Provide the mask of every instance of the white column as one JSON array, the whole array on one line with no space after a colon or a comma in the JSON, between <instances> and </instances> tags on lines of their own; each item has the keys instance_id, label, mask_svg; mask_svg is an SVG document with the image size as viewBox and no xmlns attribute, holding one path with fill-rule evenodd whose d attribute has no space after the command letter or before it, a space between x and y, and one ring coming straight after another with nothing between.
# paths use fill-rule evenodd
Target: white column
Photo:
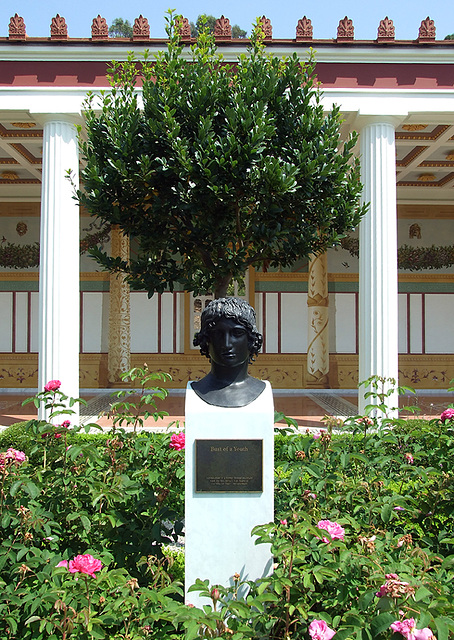
<instances>
[{"instance_id":1,"label":"white column","mask_svg":"<svg viewBox=\"0 0 454 640\"><path fill-rule=\"evenodd\" d=\"M361 131L360 138L361 162L361 176L364 187L362 201L370 203L369 211L360 223L359 290L359 382L363 381L374 375L398 380L398 319L397 232L395 134L393 118L380 117L368 122ZM378 404L370 398L364 398L365 388L361 387L359 395L359 409L361 413L367 404ZM387 406L391 408L397 407L397 394L393 394L386 401ZM389 390L390 385L387 381L384 385L384 391ZM396 415L396 411L389 413L390 417ZM384 415L379 411L378 416Z\"/></svg>"},{"instance_id":2,"label":"white column","mask_svg":"<svg viewBox=\"0 0 454 640\"><path fill-rule=\"evenodd\" d=\"M66 177L67 169L73 170L73 181L78 185L79 171L79 161L77 133L73 124L58 115L54 115L45 120L43 134L43 165L41 207L39 298L39 391L42 391L47 381L58 378L61 382L61 390L70 397L79 397L79 392L79 206L73 198L74 188Z\"/></svg>"}]
</instances>

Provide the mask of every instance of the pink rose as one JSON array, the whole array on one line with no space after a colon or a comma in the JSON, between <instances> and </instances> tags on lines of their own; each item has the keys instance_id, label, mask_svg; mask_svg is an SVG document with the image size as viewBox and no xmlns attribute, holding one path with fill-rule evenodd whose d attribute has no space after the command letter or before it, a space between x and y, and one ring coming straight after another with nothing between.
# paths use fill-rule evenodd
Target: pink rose
<instances>
[{"instance_id":1,"label":"pink rose","mask_svg":"<svg viewBox=\"0 0 454 640\"><path fill-rule=\"evenodd\" d=\"M47 392L56 391L60 388L61 384L61 381L57 380L51 380L44 386L44 390Z\"/></svg>"},{"instance_id":2,"label":"pink rose","mask_svg":"<svg viewBox=\"0 0 454 640\"><path fill-rule=\"evenodd\" d=\"M280 519L280 524L284 526L288 525L287 524L287 520L286 519L282 519L281 521Z\"/></svg>"},{"instance_id":3,"label":"pink rose","mask_svg":"<svg viewBox=\"0 0 454 640\"><path fill-rule=\"evenodd\" d=\"M317 523L317 527L328 532L333 540L339 539L340 540L344 540L345 531L343 527L338 524L337 522L333 522L328 520L321 520ZM325 537L321 540L326 543L331 542Z\"/></svg>"},{"instance_id":4,"label":"pink rose","mask_svg":"<svg viewBox=\"0 0 454 640\"><path fill-rule=\"evenodd\" d=\"M323 620L313 620L309 626L309 634L312 640L330 640L334 636L336 632L328 627L327 623Z\"/></svg>"},{"instance_id":5,"label":"pink rose","mask_svg":"<svg viewBox=\"0 0 454 640\"><path fill-rule=\"evenodd\" d=\"M55 566L59 567L63 567L67 568L68 566L68 561L64 560L61 561Z\"/></svg>"},{"instance_id":6,"label":"pink rose","mask_svg":"<svg viewBox=\"0 0 454 640\"><path fill-rule=\"evenodd\" d=\"M447 408L447 409L443 411L440 417L440 420L445 423L446 421L454 419L454 408Z\"/></svg>"},{"instance_id":7,"label":"pink rose","mask_svg":"<svg viewBox=\"0 0 454 640\"><path fill-rule=\"evenodd\" d=\"M178 432L180 433L176 433L172 434L170 442L169 447L175 450L181 450L185 448L185 436L184 432Z\"/></svg>"},{"instance_id":8,"label":"pink rose","mask_svg":"<svg viewBox=\"0 0 454 640\"><path fill-rule=\"evenodd\" d=\"M414 463L414 459L411 453L405 453L405 457L406 461L408 464L412 464Z\"/></svg>"},{"instance_id":9,"label":"pink rose","mask_svg":"<svg viewBox=\"0 0 454 640\"><path fill-rule=\"evenodd\" d=\"M60 433L55 433L54 435L55 439L56 437L57 439L62 437L62 434Z\"/></svg>"},{"instance_id":10,"label":"pink rose","mask_svg":"<svg viewBox=\"0 0 454 640\"><path fill-rule=\"evenodd\" d=\"M66 429L68 429L70 427L71 423L69 420L65 420L60 426Z\"/></svg>"},{"instance_id":11,"label":"pink rose","mask_svg":"<svg viewBox=\"0 0 454 640\"><path fill-rule=\"evenodd\" d=\"M418 629L416 628L416 624L414 618L411 618L399 621L396 621L389 626L395 632L399 633L404 636L408 640L429 640L434 636L430 628Z\"/></svg>"},{"instance_id":12,"label":"pink rose","mask_svg":"<svg viewBox=\"0 0 454 640\"><path fill-rule=\"evenodd\" d=\"M73 559L69 561L69 572L73 573L80 572L91 576L96 578L95 572L101 570L102 564L100 560L96 559L90 554L83 554L81 555L76 555Z\"/></svg>"},{"instance_id":13,"label":"pink rose","mask_svg":"<svg viewBox=\"0 0 454 640\"><path fill-rule=\"evenodd\" d=\"M17 450L13 448L8 448L8 449L5 455L6 459L13 459L15 462L20 464L26 460L26 456L24 452Z\"/></svg>"}]
</instances>

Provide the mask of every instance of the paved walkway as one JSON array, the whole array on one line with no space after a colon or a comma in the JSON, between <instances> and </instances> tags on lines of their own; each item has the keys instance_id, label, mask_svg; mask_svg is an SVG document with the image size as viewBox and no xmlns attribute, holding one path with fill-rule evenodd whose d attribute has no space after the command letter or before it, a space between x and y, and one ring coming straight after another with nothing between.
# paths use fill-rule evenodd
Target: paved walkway
<instances>
[{"instance_id":1,"label":"paved walkway","mask_svg":"<svg viewBox=\"0 0 454 640\"><path fill-rule=\"evenodd\" d=\"M345 418L357 413L357 390L331 390L319 389L307 391L291 390L278 390L274 391L275 409L296 420L300 428L318 429L325 427L321 419L327 415ZM23 400L34 395L34 390L0 389L0 427L5 427L19 421L36 417L36 410L33 403L22 406ZM99 417L101 413L107 414L111 403L117 399L112 399L112 389L95 390L85 389L80 392L83 399L87 401L87 407L81 407L81 421L85 423L94 422L108 429L113 423L107 415ZM158 429L176 428L184 426L184 390L171 390L168 397L163 401L158 400L158 410L167 411L169 415L156 423L152 417L145 420L145 428ZM420 407L422 415L432 418L437 417L450 403L454 402L454 393L441 392L432 390L419 390L416 396L401 397L401 406L412 404Z\"/></svg>"}]
</instances>

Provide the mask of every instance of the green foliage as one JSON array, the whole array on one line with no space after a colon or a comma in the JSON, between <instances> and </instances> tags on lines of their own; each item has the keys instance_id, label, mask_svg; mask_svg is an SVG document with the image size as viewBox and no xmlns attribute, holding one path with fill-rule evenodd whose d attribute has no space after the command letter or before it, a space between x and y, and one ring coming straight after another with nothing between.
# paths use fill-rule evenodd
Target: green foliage
<instances>
[{"instance_id":1,"label":"green foliage","mask_svg":"<svg viewBox=\"0 0 454 640\"><path fill-rule=\"evenodd\" d=\"M44 404L49 413L49 421L31 419L26 426L29 461L23 462L0 456L0 519L2 526L2 539L0 547L0 637L17 638L108 638L174 637L172 607L177 607L182 595L176 578L181 578L181 558L173 551L162 552L162 545L172 544L182 532L184 455L170 448L170 434L128 433L117 425L115 432L94 436L63 420L71 417L74 402L58 390L39 393L32 401L37 405ZM95 577L78 573L74 575L56 565L87 552L101 561L104 568ZM168 378L165 374L155 376L145 370L135 369L128 373L144 388L153 381ZM18 425L3 434L5 445L22 436L23 425ZM142 397L153 402L157 391L147 389ZM124 419L128 425L130 416L126 415Z\"/></svg>"},{"instance_id":2,"label":"green foliage","mask_svg":"<svg viewBox=\"0 0 454 640\"><path fill-rule=\"evenodd\" d=\"M0 449L5 450L11 447L17 449L24 451L28 451L31 444L31 438L27 435L25 427L28 423L27 421L23 421L12 424L2 431L0 433Z\"/></svg>"},{"instance_id":3,"label":"green foliage","mask_svg":"<svg viewBox=\"0 0 454 640\"><path fill-rule=\"evenodd\" d=\"M125 272L132 289L146 289L149 295L171 289L177 281L187 290L199 293L214 290L216 295L224 295L231 279L241 279L248 267L284 267L339 242L344 232L355 227L366 209L358 204L361 188L358 162L353 159L355 135L342 144L339 137L341 118L336 106L325 116L312 60L302 64L296 54L284 59L266 54L261 29L256 25L248 54L242 54L235 65L224 64L212 37L204 30L193 47L190 64L183 54L173 15L168 18L168 47L153 63L147 55L139 62L131 55L126 63L114 63L111 80L112 90L103 94L99 102L90 95L85 108L87 141L81 140L81 151L86 163L83 173L84 190L77 193L80 203L106 224L116 224L133 239L129 263L99 250L92 254L108 270ZM139 105L136 84L142 82L143 109Z\"/></svg>"},{"instance_id":4,"label":"green foliage","mask_svg":"<svg viewBox=\"0 0 454 640\"><path fill-rule=\"evenodd\" d=\"M110 25L109 30L109 36L116 38L123 37L128 38L132 38L133 34L133 28L129 21L121 18L117 18L112 21L111 27Z\"/></svg>"},{"instance_id":5,"label":"green foliage","mask_svg":"<svg viewBox=\"0 0 454 640\"><path fill-rule=\"evenodd\" d=\"M252 583L233 575L233 587L212 586L201 580L189 588L208 598L203 610L184 605L181 581L184 574L182 552L169 546L181 531L183 508L183 454L170 448L170 434L127 433L122 429L95 437L78 429L35 420L27 423L33 464L0 455L0 471L2 540L0 544L0 637L22 640L110 638L114 640L220 638L274 640L309 640L308 627L315 620L324 620L336 633L334 640L383 640L394 638L390 626L396 620L415 618L417 629L430 628L439 640L449 640L454 632L454 418L390 420L358 416L349 420L339 437L324 429L320 437L295 430L292 419L275 437L275 522L258 525L253 532L259 543L270 544L275 562L273 574ZM58 563L88 552L103 564L94 577L85 573L72 574ZM67 418L66 397L58 391L39 393L36 402L44 402L51 412ZM388 391L383 391L381 378L374 378L371 392L385 405ZM136 369L137 383L155 384L146 369ZM332 535L320 525L325 519L344 529ZM14 441L10 438L3 441L2 448Z\"/></svg>"},{"instance_id":6,"label":"green foliage","mask_svg":"<svg viewBox=\"0 0 454 640\"><path fill-rule=\"evenodd\" d=\"M126 390L122 390L115 393L116 397L121 399L111 405L109 413L113 422L113 430L115 431L117 427L132 427L135 434L138 427L143 428L145 419L146 421L151 415L155 421L169 414L166 411L157 411L156 399L164 400L168 396L168 391L161 387L156 387L150 388L149 384L158 381L164 382L172 379L169 374L161 372L150 372L146 363L143 368L136 367L125 373L121 377L122 381L128 381L141 387L139 394L135 391ZM134 402L131 399L137 398L138 394L138 400Z\"/></svg>"},{"instance_id":7,"label":"green foliage","mask_svg":"<svg viewBox=\"0 0 454 640\"><path fill-rule=\"evenodd\" d=\"M211 34L214 34L216 19L213 15L200 14L197 19L196 23L192 22L190 23L191 29L191 37L196 38L201 34L206 31ZM232 26L232 38L245 38L247 35L247 31L242 29L239 25L236 24Z\"/></svg>"},{"instance_id":8,"label":"green foliage","mask_svg":"<svg viewBox=\"0 0 454 640\"><path fill-rule=\"evenodd\" d=\"M211 34L214 34L216 20L215 16L211 15L204 14L200 14L197 18L196 23L192 22L190 23L191 29L191 37L196 38L201 34L206 31Z\"/></svg>"}]
</instances>

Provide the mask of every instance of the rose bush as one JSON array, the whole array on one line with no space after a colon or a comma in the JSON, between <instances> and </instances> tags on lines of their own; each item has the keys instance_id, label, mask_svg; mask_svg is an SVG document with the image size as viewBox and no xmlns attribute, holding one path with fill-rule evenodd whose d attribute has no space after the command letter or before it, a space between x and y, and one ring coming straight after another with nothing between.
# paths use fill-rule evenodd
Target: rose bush
<instances>
[{"instance_id":1,"label":"rose bush","mask_svg":"<svg viewBox=\"0 0 454 640\"><path fill-rule=\"evenodd\" d=\"M275 522L259 525L253 530L258 542L272 545L274 573L256 582L244 582L233 566L231 588L200 581L192 587L208 597L212 610L184 606L181 584L175 583L174 554L163 551L163 544L174 542L182 532L184 452L171 447L171 434L128 432L117 426L111 434L85 434L77 427L32 420L26 447L18 447L13 440L2 446L8 466L2 476L0 567L0 637L22 640L110 638L166 640L222 637L279 640L329 639L391 640L394 633L412 640L430 640L429 631L439 640L448 640L454 632L454 430L449 420L435 419L428 424L414 419L380 423L353 418L349 427L352 432L334 436L327 431L315 441L311 433L280 432L275 439ZM39 399L58 411L65 411L61 390L42 393ZM412 465L402 463L410 450L414 459ZM44 434L60 433L62 437L39 437ZM238 595L249 589L247 599Z\"/></svg>"}]
</instances>

